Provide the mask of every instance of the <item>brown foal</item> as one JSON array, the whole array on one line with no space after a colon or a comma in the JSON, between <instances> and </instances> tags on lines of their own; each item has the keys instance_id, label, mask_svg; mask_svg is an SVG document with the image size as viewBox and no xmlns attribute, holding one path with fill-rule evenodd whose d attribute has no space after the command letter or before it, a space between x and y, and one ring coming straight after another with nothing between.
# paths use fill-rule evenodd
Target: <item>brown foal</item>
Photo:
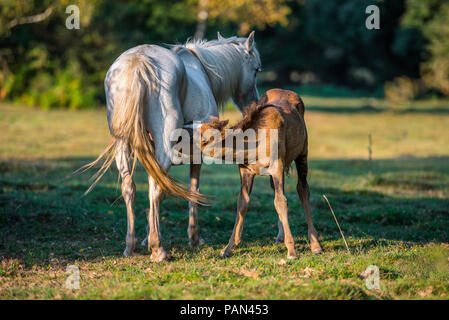
<instances>
[{"instance_id":1,"label":"brown foal","mask_svg":"<svg viewBox=\"0 0 449 320\"><path fill-rule=\"evenodd\" d=\"M244 150L244 162L239 164L241 187L238 199L237 215L233 232L226 247L221 252L222 257L228 257L234 248L240 243L244 219L248 209L253 182L255 175L270 175L270 182L275 194L274 205L279 217L279 233L277 239L278 243L284 242L288 251L287 258L292 259L296 258L293 237L291 233L288 221L288 209L287 200L284 194L284 172L288 170L292 162L295 161L298 174L297 191L306 215L308 227L308 236L312 252L318 254L322 251L310 212L310 193L307 181L308 165L307 159L308 151L307 131L304 119L304 105L300 97L292 91L277 89L271 89L256 103L246 109L243 119L231 128L233 133L225 132L224 128L229 121L221 121L216 118L211 118L210 122L201 124L202 137L202 151L212 144L212 139L207 138L207 130L212 129L219 130L222 137L213 143L222 149L222 160L226 152L224 142L228 138L233 139L237 135L249 129L253 129L256 133L257 149L265 147L265 154L271 161L259 157L252 161L248 158L249 150ZM271 153L269 132L274 129L277 134L277 157L273 158ZM236 145L232 141L232 160L236 161L237 154ZM249 139L246 135L245 142L247 146ZM269 142L266 145L260 142ZM267 129L261 132L260 129Z\"/></svg>"}]
</instances>

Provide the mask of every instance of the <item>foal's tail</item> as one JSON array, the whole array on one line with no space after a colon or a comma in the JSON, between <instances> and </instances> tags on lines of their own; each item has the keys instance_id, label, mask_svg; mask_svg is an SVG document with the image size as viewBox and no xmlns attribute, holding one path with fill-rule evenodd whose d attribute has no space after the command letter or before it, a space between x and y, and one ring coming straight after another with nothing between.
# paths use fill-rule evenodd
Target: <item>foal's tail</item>
<instances>
[{"instance_id":1,"label":"foal's tail","mask_svg":"<svg viewBox=\"0 0 449 320\"><path fill-rule=\"evenodd\" d=\"M100 168L92 178L94 181L85 194L90 192L110 167L115 157L119 144L123 142L128 144L133 153L134 159L131 176L134 171L137 158L152 177L161 188L163 192L169 196L177 196L196 203L207 204L207 198L198 192L190 191L180 182L169 176L166 170L161 166L156 157L153 144L145 126L144 115L144 110L149 94L157 88L160 82L158 78L156 68L147 57L139 53L134 53L123 57L125 64L117 78L120 83L119 88L112 98L114 107L111 123L111 130L112 138L109 144L96 160L78 169L74 174L85 171L100 163L104 159Z\"/></svg>"}]
</instances>

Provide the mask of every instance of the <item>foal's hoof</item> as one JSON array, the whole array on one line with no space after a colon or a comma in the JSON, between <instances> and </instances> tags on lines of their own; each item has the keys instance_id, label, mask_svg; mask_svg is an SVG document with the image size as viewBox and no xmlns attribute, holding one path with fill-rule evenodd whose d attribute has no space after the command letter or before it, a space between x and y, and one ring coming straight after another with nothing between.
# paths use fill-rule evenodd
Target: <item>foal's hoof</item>
<instances>
[{"instance_id":1,"label":"foal's hoof","mask_svg":"<svg viewBox=\"0 0 449 320\"><path fill-rule=\"evenodd\" d=\"M291 254L293 255L289 254L287 256L288 261L289 260L293 260L297 258L296 252L295 254Z\"/></svg>"},{"instance_id":2,"label":"foal's hoof","mask_svg":"<svg viewBox=\"0 0 449 320\"><path fill-rule=\"evenodd\" d=\"M220 254L221 259L222 258L226 258L231 256L231 252L227 250L226 249L226 248L222 250Z\"/></svg>"},{"instance_id":3,"label":"foal's hoof","mask_svg":"<svg viewBox=\"0 0 449 320\"><path fill-rule=\"evenodd\" d=\"M316 243L312 245L311 248L312 253L316 255L320 255L323 251L321 247L318 243Z\"/></svg>"},{"instance_id":4,"label":"foal's hoof","mask_svg":"<svg viewBox=\"0 0 449 320\"><path fill-rule=\"evenodd\" d=\"M153 250L152 254L151 254L150 258L152 262L161 262L168 259L168 257L166 251L162 248L160 248L156 250Z\"/></svg>"}]
</instances>

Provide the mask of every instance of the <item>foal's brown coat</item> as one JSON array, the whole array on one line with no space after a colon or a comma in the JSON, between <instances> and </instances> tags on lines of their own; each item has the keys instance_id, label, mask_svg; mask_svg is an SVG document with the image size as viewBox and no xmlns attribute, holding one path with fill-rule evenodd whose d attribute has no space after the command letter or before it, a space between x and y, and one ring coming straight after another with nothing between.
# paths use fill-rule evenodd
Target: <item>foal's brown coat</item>
<instances>
[{"instance_id":1,"label":"foal's brown coat","mask_svg":"<svg viewBox=\"0 0 449 320\"><path fill-rule=\"evenodd\" d=\"M231 128L244 130L251 129L278 129L278 158L268 166L259 162L243 164L239 165L241 184L241 189L239 194L237 215L234 229L228 244L221 252L222 257L230 255L234 247L240 243L244 218L248 208L254 176L261 173L261 168L267 168L271 176L270 183L275 192L274 204L279 217L279 231L277 242L284 242L288 250L287 258L293 259L297 256L294 247L294 240L288 222L288 211L287 200L284 194L284 173L294 160L298 173L297 191L305 212L308 225L308 236L313 253L321 253L321 249L311 216L309 200L310 194L307 178L308 166L307 160L308 146L307 132L304 117L304 105L300 97L292 91L277 89L271 89L255 104L246 109L243 119ZM208 123L202 125L202 133L211 128L220 129L224 135L224 126L228 123L214 118Z\"/></svg>"}]
</instances>

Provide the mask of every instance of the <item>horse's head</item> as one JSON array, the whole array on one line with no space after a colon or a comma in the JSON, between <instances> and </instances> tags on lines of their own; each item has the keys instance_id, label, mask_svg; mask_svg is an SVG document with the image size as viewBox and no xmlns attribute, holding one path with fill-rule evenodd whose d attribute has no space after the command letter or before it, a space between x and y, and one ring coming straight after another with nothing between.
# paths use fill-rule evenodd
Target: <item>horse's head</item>
<instances>
[{"instance_id":1,"label":"horse's head","mask_svg":"<svg viewBox=\"0 0 449 320\"><path fill-rule=\"evenodd\" d=\"M255 33L253 30L247 38L239 38L241 53L243 56L239 81L235 91L232 96L233 101L241 111L252 102L258 100L258 93L256 85L256 81L257 73L261 71L261 62L260 57L255 45L254 38Z\"/></svg>"},{"instance_id":2,"label":"horse's head","mask_svg":"<svg viewBox=\"0 0 449 320\"><path fill-rule=\"evenodd\" d=\"M218 40L206 41L197 40L186 43L185 47L192 52L202 65L210 81L211 88L217 105L223 105L230 97L241 111L252 102L258 100L258 94L256 86L256 78L257 74L261 69L261 63L259 53L256 48L254 41L254 31L247 37L239 38L234 36L226 39L219 35Z\"/></svg>"}]
</instances>

